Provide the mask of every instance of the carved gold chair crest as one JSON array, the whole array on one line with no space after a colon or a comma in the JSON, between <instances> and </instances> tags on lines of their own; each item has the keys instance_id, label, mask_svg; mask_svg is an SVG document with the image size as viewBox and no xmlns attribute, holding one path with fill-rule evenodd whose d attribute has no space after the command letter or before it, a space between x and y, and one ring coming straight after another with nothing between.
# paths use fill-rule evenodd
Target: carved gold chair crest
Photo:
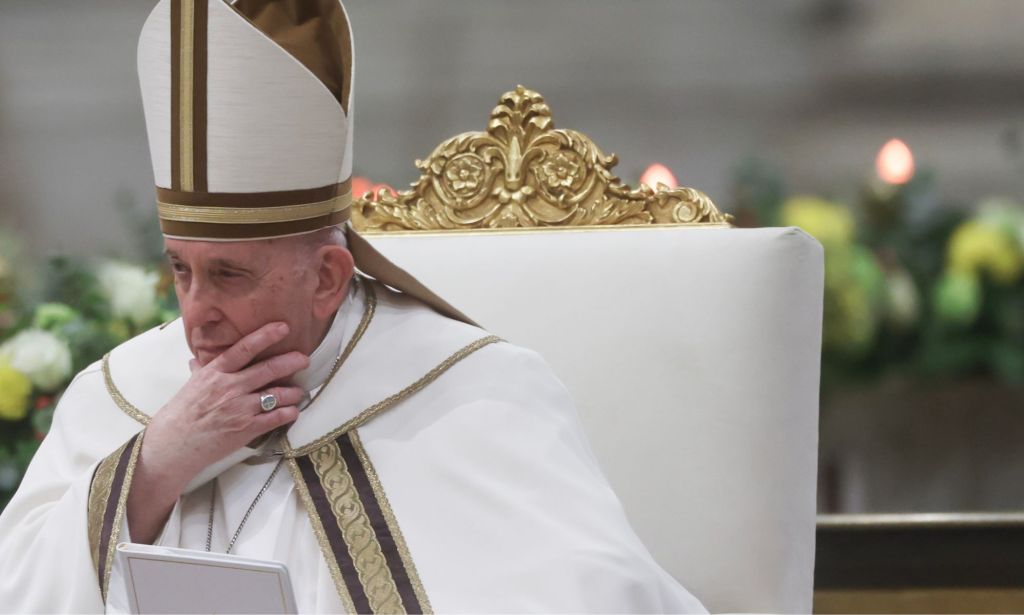
<instances>
[{"instance_id":1,"label":"carved gold chair crest","mask_svg":"<svg viewBox=\"0 0 1024 615\"><path fill-rule=\"evenodd\" d=\"M730 226L731 216L721 213L706 195L692 188L663 186L630 188L612 173L618 157L605 154L588 136L574 130L555 129L551 110L540 94L520 86L502 96L491 114L486 132L463 133L440 144L426 160L415 161L422 175L406 192L367 194L353 203L353 222L357 230L365 232L422 231L670 224L677 225Z\"/></svg>"}]
</instances>

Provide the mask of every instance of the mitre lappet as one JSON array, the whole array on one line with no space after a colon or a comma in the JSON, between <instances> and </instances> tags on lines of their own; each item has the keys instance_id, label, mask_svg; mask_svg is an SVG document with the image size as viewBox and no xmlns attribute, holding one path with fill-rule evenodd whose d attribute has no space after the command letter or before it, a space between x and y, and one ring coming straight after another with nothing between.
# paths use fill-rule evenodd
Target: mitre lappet
<instances>
[{"instance_id":1,"label":"mitre lappet","mask_svg":"<svg viewBox=\"0 0 1024 615\"><path fill-rule=\"evenodd\" d=\"M344 224L347 242L359 270L383 283L425 303L442 314L469 323L467 317L380 254L348 225L352 201L352 34L345 8L336 0L161 0L144 26L138 48L138 66L156 187L158 216L165 237L207 241L243 241L296 235Z\"/></svg>"}]
</instances>

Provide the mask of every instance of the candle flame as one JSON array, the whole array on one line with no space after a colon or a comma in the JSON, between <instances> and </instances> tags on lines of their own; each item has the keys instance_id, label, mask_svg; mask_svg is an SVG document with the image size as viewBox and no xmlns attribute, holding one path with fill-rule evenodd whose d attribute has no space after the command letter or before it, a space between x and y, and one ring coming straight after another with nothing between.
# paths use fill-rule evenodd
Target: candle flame
<instances>
[{"instance_id":1,"label":"candle flame","mask_svg":"<svg viewBox=\"0 0 1024 615\"><path fill-rule=\"evenodd\" d=\"M358 176L352 177L352 189L351 189L353 197L357 199L362 198L367 193L373 190L373 183L369 178Z\"/></svg>"},{"instance_id":2,"label":"candle flame","mask_svg":"<svg viewBox=\"0 0 1024 615\"><path fill-rule=\"evenodd\" d=\"M656 188L660 183L670 188L674 188L678 187L678 183L672 172L664 165L656 163L649 166L641 177L640 181L648 186Z\"/></svg>"},{"instance_id":3,"label":"candle flame","mask_svg":"<svg viewBox=\"0 0 1024 615\"><path fill-rule=\"evenodd\" d=\"M381 192L386 190L392 197L397 196L397 191L388 184L380 183L375 183L368 178L359 176L352 177L352 197L358 199L371 192L370 200L375 201L379 201Z\"/></svg>"},{"instance_id":4,"label":"candle flame","mask_svg":"<svg viewBox=\"0 0 1024 615\"><path fill-rule=\"evenodd\" d=\"M910 149L904 141L894 138L885 143L879 151L876 160L876 174L884 181L890 184L899 185L906 184L915 174L915 165L913 155Z\"/></svg>"}]
</instances>

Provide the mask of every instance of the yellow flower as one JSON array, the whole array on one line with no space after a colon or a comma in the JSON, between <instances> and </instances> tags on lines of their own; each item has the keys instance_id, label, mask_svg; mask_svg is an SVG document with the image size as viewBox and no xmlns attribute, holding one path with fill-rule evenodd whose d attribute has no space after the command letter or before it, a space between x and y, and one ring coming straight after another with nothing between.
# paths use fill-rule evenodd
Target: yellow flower
<instances>
[{"instance_id":1,"label":"yellow flower","mask_svg":"<svg viewBox=\"0 0 1024 615\"><path fill-rule=\"evenodd\" d=\"M831 246L846 246L853 240L856 228L854 219L848 207L841 204L810 196L789 198L782 206L780 222L784 226L796 226L813 236L827 248Z\"/></svg>"},{"instance_id":2,"label":"yellow flower","mask_svg":"<svg viewBox=\"0 0 1024 615\"><path fill-rule=\"evenodd\" d=\"M884 307L885 293L885 278L872 251L860 245L851 245L849 249L842 250L832 258L826 258L826 277L825 282L823 343L826 350L854 358L862 356L873 346L878 328L879 315Z\"/></svg>"},{"instance_id":3,"label":"yellow flower","mask_svg":"<svg viewBox=\"0 0 1024 615\"><path fill-rule=\"evenodd\" d=\"M848 357L859 357L868 351L873 343L878 325L871 308L869 294L865 288L857 285L826 288L824 307L824 319L823 344L826 350L836 352Z\"/></svg>"},{"instance_id":4,"label":"yellow flower","mask_svg":"<svg viewBox=\"0 0 1024 615\"><path fill-rule=\"evenodd\" d=\"M947 252L950 269L956 273L974 275L985 273L998 283L1004 285L1011 285L1018 279L1024 269L1024 256L1013 237L1000 228L983 222L972 220L961 224L954 232L949 241Z\"/></svg>"},{"instance_id":5,"label":"yellow flower","mask_svg":"<svg viewBox=\"0 0 1024 615\"><path fill-rule=\"evenodd\" d=\"M27 376L11 367L6 361L0 361L0 419L12 421L20 420L26 416L29 408L29 400L32 389L32 384Z\"/></svg>"}]
</instances>

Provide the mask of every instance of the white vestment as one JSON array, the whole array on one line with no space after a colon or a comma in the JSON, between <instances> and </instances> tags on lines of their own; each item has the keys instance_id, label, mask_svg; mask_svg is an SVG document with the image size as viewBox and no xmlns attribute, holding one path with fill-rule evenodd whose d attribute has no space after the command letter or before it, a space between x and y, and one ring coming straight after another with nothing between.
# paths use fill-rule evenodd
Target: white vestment
<instances>
[{"instance_id":1,"label":"white vestment","mask_svg":"<svg viewBox=\"0 0 1024 615\"><path fill-rule=\"evenodd\" d=\"M300 382L316 390L340 352L362 328L365 332L334 378L287 431L287 446L297 455L339 436L361 455L366 482L378 497L378 526L393 530L394 537L365 548L345 538L373 609L385 612L403 578L419 609L437 612L704 612L700 603L655 563L632 529L589 448L567 392L538 354L504 342L469 345L488 336L483 330L442 317L416 302L378 286L373 294L364 285L346 301ZM141 335L112 351L106 371L101 361L78 374L61 400L51 429L0 522L0 609L11 612L104 611L104 603L90 545L89 496L105 459L143 429L146 416L157 412L187 381L189 353L180 320ZM242 529L231 553L285 562L289 568L300 612L341 612L359 607L359 596L345 590L344 565L334 563L327 543L334 517L314 518L297 462L280 471ZM215 499L212 548L222 552L276 463L244 462L259 451L244 449L198 476L174 507L157 544L203 550L206 542L211 493ZM125 609L120 569L109 569L108 611ZM402 564L377 584L369 579L387 549ZM331 472L316 451L301 459L320 476ZM355 521L371 522L376 505L365 501ZM378 297L368 325L364 314L367 293ZM126 517L117 515L120 542L129 540Z\"/></svg>"}]
</instances>

